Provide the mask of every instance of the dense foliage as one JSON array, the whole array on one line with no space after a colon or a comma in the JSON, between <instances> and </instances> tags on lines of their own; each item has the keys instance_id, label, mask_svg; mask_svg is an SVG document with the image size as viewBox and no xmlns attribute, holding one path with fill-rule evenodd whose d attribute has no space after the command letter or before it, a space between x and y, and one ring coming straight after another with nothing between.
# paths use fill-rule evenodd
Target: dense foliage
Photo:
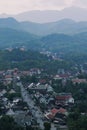
<instances>
[{"instance_id":1,"label":"dense foliage","mask_svg":"<svg viewBox=\"0 0 87 130\"><path fill-rule=\"evenodd\" d=\"M75 113L70 114L68 118L68 124L69 130L87 130L87 116L81 115L77 112L73 112Z\"/></svg>"},{"instance_id":2,"label":"dense foliage","mask_svg":"<svg viewBox=\"0 0 87 130\"><path fill-rule=\"evenodd\" d=\"M21 126L17 125L12 117L6 116L2 116L4 117L0 118L0 130L24 130Z\"/></svg>"},{"instance_id":3,"label":"dense foliage","mask_svg":"<svg viewBox=\"0 0 87 130\"><path fill-rule=\"evenodd\" d=\"M14 50L10 52L11 51L0 51L0 70L3 70L1 69L6 70L4 69L19 68L21 70L28 70L32 68L41 68L46 70L47 71L52 73L57 71L59 67L60 68L64 68L67 69L72 65L67 62L63 61L58 61L52 60L52 58L39 53L40 52L32 51L21 51L18 49L14 49Z\"/></svg>"}]
</instances>

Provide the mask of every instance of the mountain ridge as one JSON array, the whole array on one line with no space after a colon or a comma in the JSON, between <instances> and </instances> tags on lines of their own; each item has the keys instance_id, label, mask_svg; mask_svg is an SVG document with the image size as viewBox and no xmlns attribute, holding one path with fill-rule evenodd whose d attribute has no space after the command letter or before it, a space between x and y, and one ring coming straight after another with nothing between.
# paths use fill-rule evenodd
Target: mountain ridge
<instances>
[{"instance_id":1,"label":"mountain ridge","mask_svg":"<svg viewBox=\"0 0 87 130\"><path fill-rule=\"evenodd\" d=\"M17 20L21 22L22 21L29 21L39 23L45 23L59 21L59 20L67 18L72 19L76 21L87 21L87 16L86 18L87 10L86 8L82 8L73 6L69 7L68 7L61 10L32 10L20 13L15 15L1 14L0 17L6 18L7 17L13 17Z\"/></svg>"},{"instance_id":2,"label":"mountain ridge","mask_svg":"<svg viewBox=\"0 0 87 130\"><path fill-rule=\"evenodd\" d=\"M67 18L72 19L76 21L85 21L87 20L86 16L87 12L87 9L73 6L72 7L68 7L61 10L41 10L43 11L39 10L41 11L38 10L25 12L26 13L21 13L13 17L20 21L30 21L39 23L43 23L52 22L59 21L59 20Z\"/></svg>"},{"instance_id":3,"label":"mountain ridge","mask_svg":"<svg viewBox=\"0 0 87 130\"><path fill-rule=\"evenodd\" d=\"M58 21L54 22L46 23L39 23L41 24L37 23L24 21L25 22L19 22L15 19L11 17L7 18L0 18L0 28L9 28L18 30L23 31L30 33L34 35L42 36L54 33L62 33L66 34L71 35L83 32L86 32L87 30L87 21L83 21L77 22L71 19L62 19Z\"/></svg>"}]
</instances>

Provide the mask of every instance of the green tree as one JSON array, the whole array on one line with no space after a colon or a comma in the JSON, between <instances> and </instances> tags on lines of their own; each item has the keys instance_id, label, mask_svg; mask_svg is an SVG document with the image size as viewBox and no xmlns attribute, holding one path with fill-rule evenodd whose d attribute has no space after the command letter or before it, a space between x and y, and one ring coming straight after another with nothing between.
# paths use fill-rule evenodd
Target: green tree
<instances>
[{"instance_id":1,"label":"green tree","mask_svg":"<svg viewBox=\"0 0 87 130\"><path fill-rule=\"evenodd\" d=\"M69 130L87 130L87 116L83 115L85 116L79 114L79 115L76 113L72 113L74 114L70 114L68 120L68 126Z\"/></svg>"},{"instance_id":2,"label":"green tree","mask_svg":"<svg viewBox=\"0 0 87 130\"><path fill-rule=\"evenodd\" d=\"M25 129L15 123L14 119L11 117L7 116L3 116L0 120L0 130L23 130Z\"/></svg>"},{"instance_id":3,"label":"green tree","mask_svg":"<svg viewBox=\"0 0 87 130\"><path fill-rule=\"evenodd\" d=\"M44 125L44 130L50 130L51 128L51 124L49 122L45 122Z\"/></svg>"}]
</instances>

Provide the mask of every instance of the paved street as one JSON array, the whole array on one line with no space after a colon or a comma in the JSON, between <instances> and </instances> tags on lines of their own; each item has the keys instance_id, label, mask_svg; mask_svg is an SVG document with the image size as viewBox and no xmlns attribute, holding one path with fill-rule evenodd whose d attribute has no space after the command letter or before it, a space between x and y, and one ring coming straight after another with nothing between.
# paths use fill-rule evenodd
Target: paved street
<instances>
[{"instance_id":1,"label":"paved street","mask_svg":"<svg viewBox=\"0 0 87 130\"><path fill-rule=\"evenodd\" d=\"M29 95L27 91L26 89L25 91L25 89L22 84L23 83L19 83L19 85L21 88L22 97L25 102L27 102L27 103L29 107L32 111L33 117L37 120L37 124L38 122L42 130L44 129L42 117L43 117L43 114L38 107L34 105L34 102ZM52 124L51 130L56 130L56 127L55 129L54 124Z\"/></svg>"},{"instance_id":2,"label":"paved street","mask_svg":"<svg viewBox=\"0 0 87 130\"><path fill-rule=\"evenodd\" d=\"M28 93L27 90L26 91L21 83L20 84L21 90L23 99L26 103L27 101L27 103L29 107L32 111L33 116L37 121L38 124L39 122L41 129L44 129L42 118L42 114L40 110L39 110L37 106L34 106L34 101L30 98Z\"/></svg>"}]
</instances>

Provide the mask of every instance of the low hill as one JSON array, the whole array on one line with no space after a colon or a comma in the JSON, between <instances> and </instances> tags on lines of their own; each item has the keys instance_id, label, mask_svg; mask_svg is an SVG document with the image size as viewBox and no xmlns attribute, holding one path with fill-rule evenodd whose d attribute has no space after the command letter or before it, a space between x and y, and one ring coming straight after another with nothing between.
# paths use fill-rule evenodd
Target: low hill
<instances>
[{"instance_id":1,"label":"low hill","mask_svg":"<svg viewBox=\"0 0 87 130\"><path fill-rule=\"evenodd\" d=\"M14 47L12 48L24 46L28 49L41 51L45 50L55 52L62 52L66 53L75 52L86 52L87 50L87 32L85 32L73 35L72 36L64 34L53 34L41 37L38 37L29 33L23 31L13 30L15 29L4 28L0 28L0 49L8 48L9 47Z\"/></svg>"},{"instance_id":2,"label":"low hill","mask_svg":"<svg viewBox=\"0 0 87 130\"><path fill-rule=\"evenodd\" d=\"M81 33L71 36L63 34L54 34L48 35L42 38L41 37L41 41L45 44L43 44L43 48L44 48L50 51L68 53L68 54L71 53L76 53L80 52L78 53L86 52L87 50L87 32L83 32L85 33Z\"/></svg>"},{"instance_id":3,"label":"low hill","mask_svg":"<svg viewBox=\"0 0 87 130\"><path fill-rule=\"evenodd\" d=\"M46 35L54 33L62 33L71 35L76 34L78 33L87 31L87 23L86 21L76 22L71 19L63 19L55 22L42 24L41 24L30 22L21 22L21 26L23 30L27 31L33 34L40 35Z\"/></svg>"},{"instance_id":4,"label":"low hill","mask_svg":"<svg viewBox=\"0 0 87 130\"><path fill-rule=\"evenodd\" d=\"M71 19L64 19L54 22L41 24L37 23L29 22L23 21L25 22L19 22L14 19L14 18L8 17L10 18L1 18L0 21L0 28L8 28L17 30L21 31L25 31L35 35L41 36L55 33L62 33L66 34L71 35L83 32L86 32L87 30L87 22L85 21L78 22L74 21Z\"/></svg>"},{"instance_id":5,"label":"low hill","mask_svg":"<svg viewBox=\"0 0 87 130\"><path fill-rule=\"evenodd\" d=\"M9 18L0 18L0 28L4 28L17 29L17 30L21 29L20 24L18 21L11 17L7 17Z\"/></svg>"},{"instance_id":6,"label":"low hill","mask_svg":"<svg viewBox=\"0 0 87 130\"><path fill-rule=\"evenodd\" d=\"M12 51L4 50L0 50L0 70L10 69L15 68L17 68L21 70L28 70L32 68L36 68L43 69L47 72L46 73L48 72L49 74L51 71L51 74L57 72L59 66L60 69L60 67L63 68L68 69L69 66L72 67L69 65L67 65L67 62L61 61L61 62L59 61L55 61L51 59L53 58L49 57L46 57L48 56L38 53L40 52L28 50L26 51L22 51L19 49L13 49ZM49 61L50 59L50 63ZM66 67L65 65L66 64Z\"/></svg>"},{"instance_id":7,"label":"low hill","mask_svg":"<svg viewBox=\"0 0 87 130\"><path fill-rule=\"evenodd\" d=\"M30 42L33 38L33 40L37 38L33 35L26 32L16 30L7 28L0 28L0 49L3 48L10 47L14 47L18 46L16 47L26 45L26 43Z\"/></svg>"}]
</instances>

